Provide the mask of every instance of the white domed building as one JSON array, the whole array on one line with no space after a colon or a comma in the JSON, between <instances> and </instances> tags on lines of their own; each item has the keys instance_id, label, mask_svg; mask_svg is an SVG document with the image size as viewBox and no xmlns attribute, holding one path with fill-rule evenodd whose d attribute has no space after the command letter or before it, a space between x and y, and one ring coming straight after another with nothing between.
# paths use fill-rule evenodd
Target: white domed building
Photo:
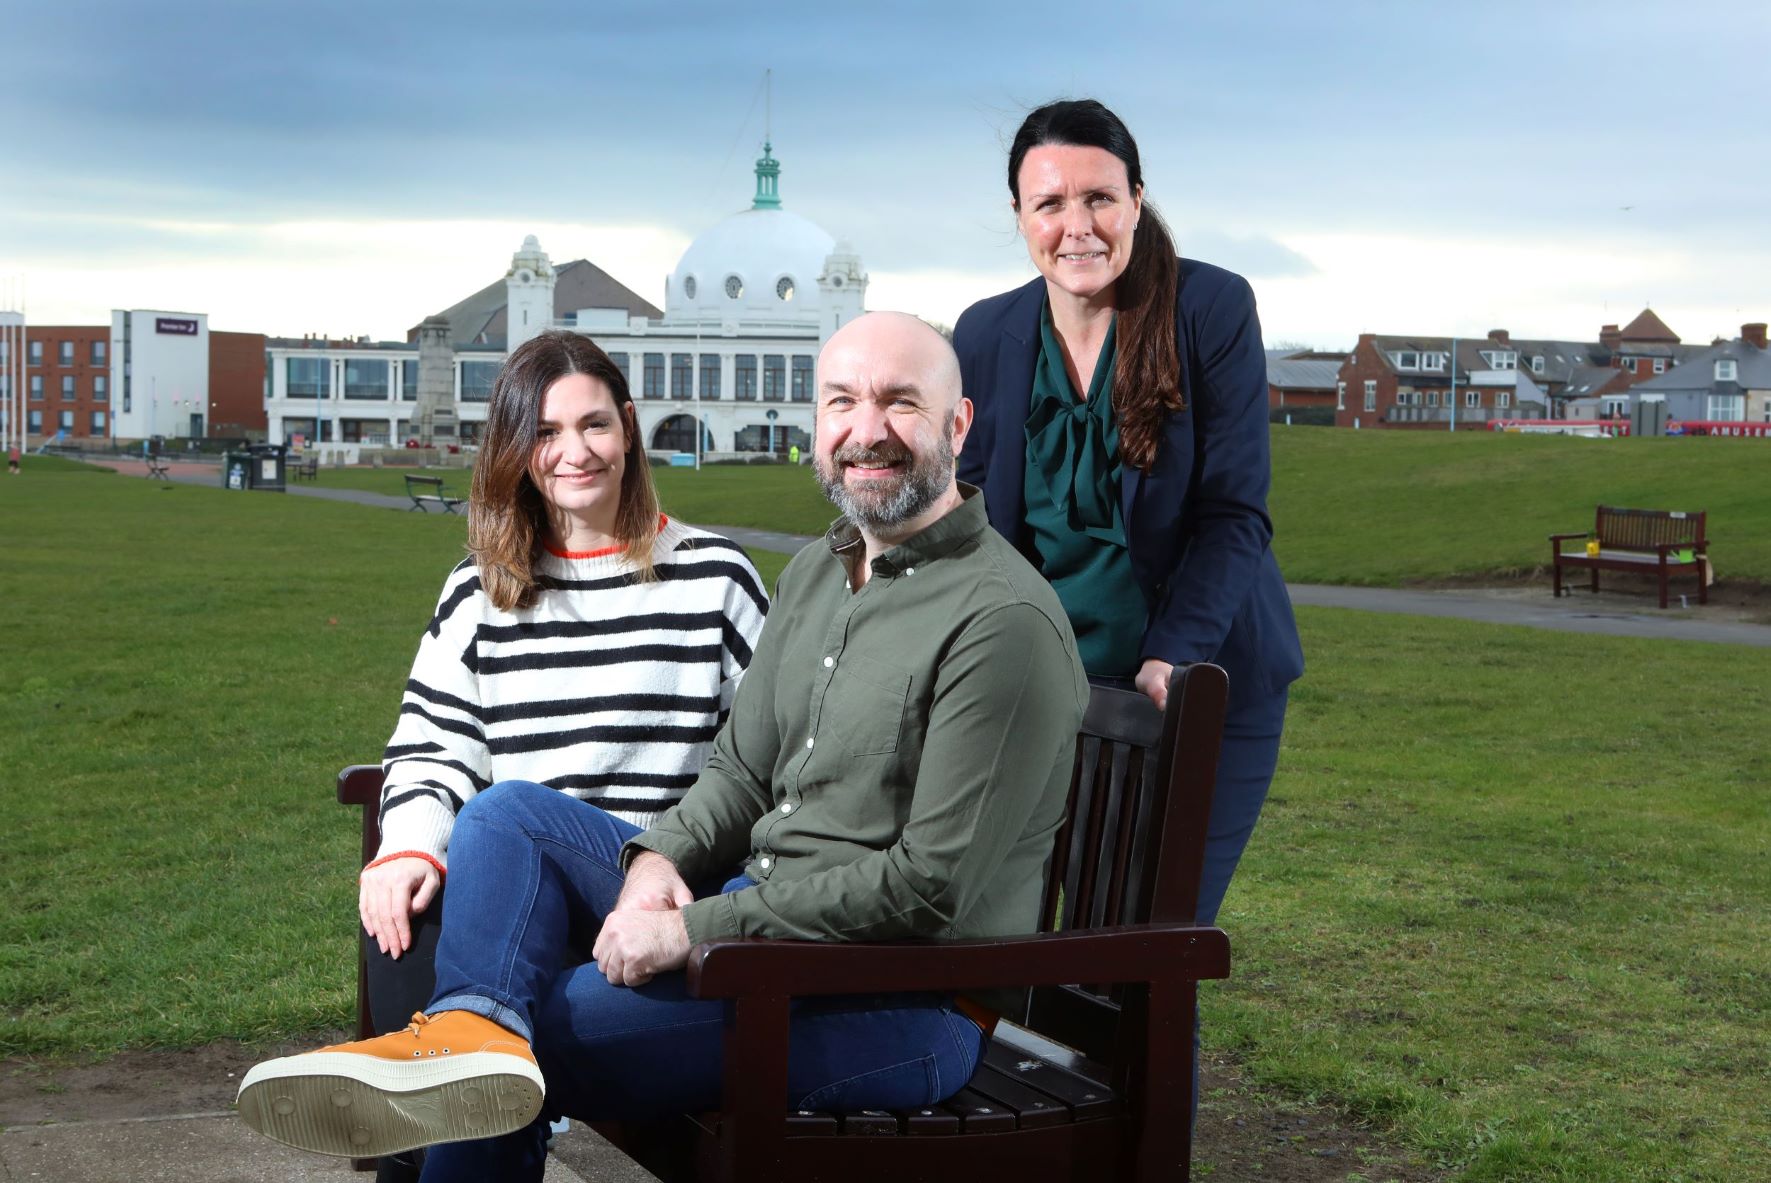
<instances>
[{"instance_id":1,"label":"white domed building","mask_svg":"<svg viewBox=\"0 0 1771 1183\"><path fill-rule=\"evenodd\" d=\"M809 450L813 422L815 357L827 336L863 312L867 277L857 254L812 221L782 206L778 185L780 166L765 143L752 204L698 235L666 279L665 308L660 310L585 259L555 266L532 235L513 256L506 276L410 330L408 343L270 342L267 363L267 411L271 440L286 440L293 434L348 444L403 443L406 438L477 440L493 380L507 351L548 327L574 328L595 340L627 374L648 448L659 452L694 453L698 419L705 453ZM327 403L333 387L353 404Z\"/></svg>"}]
</instances>

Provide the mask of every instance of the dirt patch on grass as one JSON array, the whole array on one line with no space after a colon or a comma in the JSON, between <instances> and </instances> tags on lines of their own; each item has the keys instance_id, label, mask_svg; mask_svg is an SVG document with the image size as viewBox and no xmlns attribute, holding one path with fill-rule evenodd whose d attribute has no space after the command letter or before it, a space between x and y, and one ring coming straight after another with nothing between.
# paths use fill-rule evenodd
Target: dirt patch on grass
<instances>
[{"instance_id":1,"label":"dirt patch on grass","mask_svg":"<svg viewBox=\"0 0 1771 1183\"><path fill-rule=\"evenodd\" d=\"M1202 1097L1195 1155L1195 1178L1207 1180L1256 1180L1277 1183L1435 1183L1448 1177L1328 1106L1300 1103L1251 1086L1232 1063L1208 1063L1202 1071ZM0 1059L0 1126L9 1127L76 1121L107 1121L230 1111L244 1071L263 1058L307 1049L344 1035L340 1032L316 1039L258 1047L223 1041L188 1050L127 1052L111 1057L52 1061L29 1058Z\"/></svg>"}]
</instances>

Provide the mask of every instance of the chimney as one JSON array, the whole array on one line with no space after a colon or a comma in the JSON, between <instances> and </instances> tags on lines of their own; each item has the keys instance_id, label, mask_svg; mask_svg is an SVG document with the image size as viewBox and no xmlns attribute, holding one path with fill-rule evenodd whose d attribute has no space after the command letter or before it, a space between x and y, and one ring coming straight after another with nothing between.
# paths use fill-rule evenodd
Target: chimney
<instances>
[{"instance_id":1,"label":"chimney","mask_svg":"<svg viewBox=\"0 0 1771 1183\"><path fill-rule=\"evenodd\" d=\"M1492 329L1487 333L1488 338L1493 341L1504 344L1510 344L1509 334L1507 330L1503 329Z\"/></svg>"},{"instance_id":2,"label":"chimney","mask_svg":"<svg viewBox=\"0 0 1771 1183\"><path fill-rule=\"evenodd\" d=\"M1741 325L1741 338L1761 350L1767 349L1767 324L1763 322L1745 324Z\"/></svg>"},{"instance_id":3,"label":"chimney","mask_svg":"<svg viewBox=\"0 0 1771 1183\"><path fill-rule=\"evenodd\" d=\"M1618 324L1608 324L1602 326L1599 335L1599 343L1608 350L1614 351L1621 340L1621 333Z\"/></svg>"}]
</instances>

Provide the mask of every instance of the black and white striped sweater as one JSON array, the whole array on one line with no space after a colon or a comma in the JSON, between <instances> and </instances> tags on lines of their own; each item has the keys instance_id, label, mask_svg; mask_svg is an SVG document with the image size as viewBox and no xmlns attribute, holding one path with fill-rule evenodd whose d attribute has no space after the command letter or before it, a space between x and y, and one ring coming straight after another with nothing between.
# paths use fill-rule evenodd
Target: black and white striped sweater
<instances>
[{"instance_id":1,"label":"black and white striped sweater","mask_svg":"<svg viewBox=\"0 0 1771 1183\"><path fill-rule=\"evenodd\" d=\"M576 555L548 554L539 566L542 591L531 608L500 612L483 593L473 559L463 560L448 577L405 688L398 724L384 755L380 859L407 852L431 857L442 867L456 814L474 793L501 780L529 780L563 790L644 828L685 793L703 766L763 624L768 602L755 568L735 542L666 519L654 549L657 582L633 583L630 564L615 550Z\"/></svg>"}]
</instances>

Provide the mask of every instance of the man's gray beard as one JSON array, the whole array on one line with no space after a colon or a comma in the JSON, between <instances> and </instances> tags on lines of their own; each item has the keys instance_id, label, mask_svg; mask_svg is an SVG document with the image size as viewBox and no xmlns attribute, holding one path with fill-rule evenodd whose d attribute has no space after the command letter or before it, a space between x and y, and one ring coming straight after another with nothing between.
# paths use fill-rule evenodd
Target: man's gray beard
<instances>
[{"instance_id":1,"label":"man's gray beard","mask_svg":"<svg viewBox=\"0 0 1771 1183\"><path fill-rule=\"evenodd\" d=\"M875 454L868 448L844 448L831 458L829 470L820 458L815 457L814 470L822 491L847 519L872 533L889 532L929 510L946 490L953 473L952 428L948 426L929 455L921 458L910 452L906 469L884 490L865 489L858 494L842 481L842 463L865 459L894 459L898 453Z\"/></svg>"}]
</instances>

